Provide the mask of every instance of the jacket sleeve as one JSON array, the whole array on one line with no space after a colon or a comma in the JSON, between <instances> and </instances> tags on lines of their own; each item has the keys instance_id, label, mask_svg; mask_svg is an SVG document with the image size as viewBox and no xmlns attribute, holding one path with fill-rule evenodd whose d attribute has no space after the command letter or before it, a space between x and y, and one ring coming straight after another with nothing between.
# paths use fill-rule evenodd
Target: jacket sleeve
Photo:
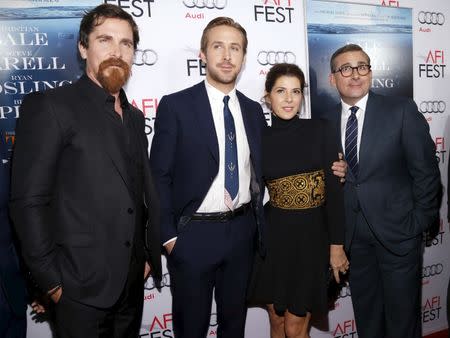
<instances>
[{"instance_id":1,"label":"jacket sleeve","mask_svg":"<svg viewBox=\"0 0 450 338\"><path fill-rule=\"evenodd\" d=\"M150 165L157 192L159 193L161 210L160 217L161 241L163 243L177 236L177 232L175 222L172 189L177 139L177 123L175 113L171 108L167 97L163 97L158 106L155 122L155 133L153 137L150 154Z\"/></svg>"},{"instance_id":2,"label":"jacket sleeve","mask_svg":"<svg viewBox=\"0 0 450 338\"><path fill-rule=\"evenodd\" d=\"M413 182L413 195L414 207L410 216L411 225L414 227L415 233L419 234L427 229L437 218L439 214L441 187L440 174L435 154L435 145L430 135L429 126L422 114L418 112L417 106L413 100L407 100L404 105L402 133L402 146L403 148L408 170Z\"/></svg>"},{"instance_id":3,"label":"jacket sleeve","mask_svg":"<svg viewBox=\"0 0 450 338\"><path fill-rule=\"evenodd\" d=\"M344 211L344 198L342 185L339 178L334 175L331 168L333 162L338 161L338 152L340 152L340 148L335 130L330 122L324 122L323 135L324 148L323 153L323 166L325 173L325 185L326 203L325 201L326 217L330 244L344 244L344 226L345 222Z\"/></svg>"},{"instance_id":4,"label":"jacket sleeve","mask_svg":"<svg viewBox=\"0 0 450 338\"><path fill-rule=\"evenodd\" d=\"M51 212L58 161L59 156L63 148L63 138L61 129L51 105L47 102L45 94L35 93L25 97L20 111L21 115L16 128L16 139L12 163L11 197L10 206L11 216L20 240L24 259L36 281L43 291L47 291L60 284L61 280L57 261L57 248L54 242L53 234L57 226L51 218Z\"/></svg>"}]
</instances>

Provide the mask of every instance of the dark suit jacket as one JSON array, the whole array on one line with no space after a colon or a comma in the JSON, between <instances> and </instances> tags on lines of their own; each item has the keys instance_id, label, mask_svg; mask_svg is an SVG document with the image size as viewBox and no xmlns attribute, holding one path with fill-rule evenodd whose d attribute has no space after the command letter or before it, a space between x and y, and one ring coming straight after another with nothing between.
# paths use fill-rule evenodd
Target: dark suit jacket
<instances>
[{"instance_id":1,"label":"dark suit jacket","mask_svg":"<svg viewBox=\"0 0 450 338\"><path fill-rule=\"evenodd\" d=\"M3 139L0 139L0 230L0 293L3 293L4 297L0 297L0 299L7 299L8 306L0 306L0 308L10 308L16 316L24 317L26 313L26 290L24 278L22 276L16 251L14 244L12 231L8 213L9 188L10 174L10 167L9 162L3 163L2 159L8 159L7 149Z\"/></svg>"},{"instance_id":2,"label":"dark suit jacket","mask_svg":"<svg viewBox=\"0 0 450 338\"><path fill-rule=\"evenodd\" d=\"M186 89L163 97L158 106L155 124L155 134L151 145L150 161L152 170L161 201L161 238L163 243L177 235L179 229L189 221L190 217L200 206L219 170L219 148L212 113L204 82ZM252 202L259 230L258 242L261 253L263 253L263 227L262 207L263 189L261 161L261 139L265 121L261 106L248 98L241 93L237 92L238 99L241 109L251 155L251 161L253 169L251 189L252 193Z\"/></svg>"},{"instance_id":3,"label":"dark suit jacket","mask_svg":"<svg viewBox=\"0 0 450 338\"><path fill-rule=\"evenodd\" d=\"M148 164L147 147L143 113L130 106L134 129L138 136L144 164L145 202L148 206L148 217L142 220L142 229L135 234L136 223L136 206L120 147L108 126L105 105L108 94L85 75L74 84L43 92L34 93L26 96L21 107L21 116L16 127L16 141L13 159L11 205L11 214L21 242L24 258L39 286L44 290L49 290L61 283L65 294L71 298L83 303L100 307L109 307L116 301L124 287L130 263L131 244L135 235L137 243L141 243L137 250L144 250L143 241L145 221L150 219L148 242L151 265L156 276L161 274L159 229L158 218L158 200L155 193Z\"/></svg>"},{"instance_id":4,"label":"dark suit jacket","mask_svg":"<svg viewBox=\"0 0 450 338\"><path fill-rule=\"evenodd\" d=\"M430 136L428 123L418 109L413 100L406 98L383 96L369 92L359 153L359 171L357 179L349 171L345 182L346 230L346 248L350 246L358 211L361 210L377 238L391 251L400 255L405 254L417 244L418 236L429 227L439 215L440 174L435 155L435 145ZM337 105L335 112L339 137L341 134L341 105Z\"/></svg>"}]
</instances>

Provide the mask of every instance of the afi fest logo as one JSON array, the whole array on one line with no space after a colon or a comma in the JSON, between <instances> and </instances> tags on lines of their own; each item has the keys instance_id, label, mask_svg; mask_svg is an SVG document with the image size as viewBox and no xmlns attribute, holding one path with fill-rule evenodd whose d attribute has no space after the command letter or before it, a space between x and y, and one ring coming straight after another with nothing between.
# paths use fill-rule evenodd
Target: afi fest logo
<instances>
[{"instance_id":1,"label":"afi fest logo","mask_svg":"<svg viewBox=\"0 0 450 338\"><path fill-rule=\"evenodd\" d=\"M426 234L423 239L424 243L425 243L426 247L439 246L443 244L443 237L445 232L444 227L444 222L442 218L440 219L439 228L439 232L436 234L432 233L434 234L426 233Z\"/></svg>"},{"instance_id":2,"label":"afi fest logo","mask_svg":"<svg viewBox=\"0 0 450 338\"><path fill-rule=\"evenodd\" d=\"M445 138L442 136L438 136L436 137L435 137L436 157L437 162L440 164L444 164L446 159L446 153L445 142Z\"/></svg>"},{"instance_id":3,"label":"afi fest logo","mask_svg":"<svg viewBox=\"0 0 450 338\"><path fill-rule=\"evenodd\" d=\"M427 298L424 303L422 307L422 323L426 323L439 319L441 307L440 296L432 296L434 297Z\"/></svg>"},{"instance_id":4,"label":"afi fest logo","mask_svg":"<svg viewBox=\"0 0 450 338\"><path fill-rule=\"evenodd\" d=\"M350 319L337 323L336 327L333 330L332 334L334 338L358 338L358 335L356 329L356 324L354 319Z\"/></svg>"},{"instance_id":5,"label":"afi fest logo","mask_svg":"<svg viewBox=\"0 0 450 338\"><path fill-rule=\"evenodd\" d=\"M172 313L165 313L153 317L150 324L141 324L141 330L140 337L157 338L174 338L172 323ZM213 336L217 336L217 326L218 326L216 313L212 313L210 319L209 327L208 332L208 337ZM145 321L145 319L142 320Z\"/></svg>"},{"instance_id":6,"label":"afi fest logo","mask_svg":"<svg viewBox=\"0 0 450 338\"><path fill-rule=\"evenodd\" d=\"M139 100L133 99L131 100L131 104L135 107L139 109L144 113L145 119L145 132L147 136L151 134L152 134L153 130L154 121L156 116L156 112L158 105L158 98L143 98Z\"/></svg>"},{"instance_id":7,"label":"afi fest logo","mask_svg":"<svg viewBox=\"0 0 450 338\"><path fill-rule=\"evenodd\" d=\"M394 7L400 7L400 1L394 0L382 0L381 2L381 6Z\"/></svg>"},{"instance_id":8,"label":"afi fest logo","mask_svg":"<svg viewBox=\"0 0 450 338\"><path fill-rule=\"evenodd\" d=\"M134 17L146 17L150 18L152 15L151 8L151 4L155 2L155 0L104 0L104 3L108 3L116 5L120 7L126 11Z\"/></svg>"},{"instance_id":9,"label":"afi fest logo","mask_svg":"<svg viewBox=\"0 0 450 338\"><path fill-rule=\"evenodd\" d=\"M445 70L446 66L444 56L445 55L444 50L429 50L425 59L425 63L419 64L419 77L432 78L445 78Z\"/></svg>"},{"instance_id":10,"label":"afi fest logo","mask_svg":"<svg viewBox=\"0 0 450 338\"><path fill-rule=\"evenodd\" d=\"M294 0L260 0L256 1L257 5L254 5L254 20L257 22L266 21L264 22L281 23L292 23L292 17L294 10L293 6Z\"/></svg>"}]
</instances>

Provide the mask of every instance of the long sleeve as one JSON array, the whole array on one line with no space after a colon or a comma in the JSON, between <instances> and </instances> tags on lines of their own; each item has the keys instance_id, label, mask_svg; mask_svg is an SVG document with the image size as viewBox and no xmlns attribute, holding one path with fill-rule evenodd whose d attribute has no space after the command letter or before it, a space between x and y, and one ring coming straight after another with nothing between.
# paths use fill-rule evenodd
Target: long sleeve
<instances>
[{"instance_id":1,"label":"long sleeve","mask_svg":"<svg viewBox=\"0 0 450 338\"><path fill-rule=\"evenodd\" d=\"M339 144L337 143L338 139L335 132L335 128L328 122L323 121L323 167L325 171L326 189L326 200L325 204L327 224L330 240L330 244L344 244L344 223L345 225L344 196L342 186L338 177L334 175L331 169L332 163L338 160Z\"/></svg>"},{"instance_id":2,"label":"long sleeve","mask_svg":"<svg viewBox=\"0 0 450 338\"><path fill-rule=\"evenodd\" d=\"M41 288L45 291L49 290L60 283L60 274L56 261L57 249L54 242L54 227L56 226L50 216L54 194L54 189L59 155L63 148L63 141L62 132L51 106L46 102L45 95L38 93L26 97L21 107L21 116L16 127L16 140L12 164L11 199L10 205L12 218L20 240L24 259Z\"/></svg>"}]
</instances>

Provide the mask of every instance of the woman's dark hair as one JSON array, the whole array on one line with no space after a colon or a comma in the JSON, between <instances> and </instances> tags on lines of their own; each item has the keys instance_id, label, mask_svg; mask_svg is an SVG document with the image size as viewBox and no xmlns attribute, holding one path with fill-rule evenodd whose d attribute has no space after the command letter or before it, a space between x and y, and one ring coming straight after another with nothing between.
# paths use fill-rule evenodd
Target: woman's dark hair
<instances>
[{"instance_id":1,"label":"woman's dark hair","mask_svg":"<svg viewBox=\"0 0 450 338\"><path fill-rule=\"evenodd\" d=\"M84 15L80 24L79 35L79 42L83 47L87 48L89 47L89 43L88 39L90 34L96 26L101 25L105 19L109 19L111 18L124 20L128 22L132 28L134 49L136 49L139 42L139 34L138 27L131 15L118 6L110 4L102 4L89 11Z\"/></svg>"},{"instance_id":2,"label":"woman's dark hair","mask_svg":"<svg viewBox=\"0 0 450 338\"><path fill-rule=\"evenodd\" d=\"M274 86L276 81L282 76L289 76L298 78L300 82L300 86L302 94L305 87L306 86L305 81L305 77L303 72L296 64L284 63L280 63L274 65L269 71L266 76L265 89L266 93L270 93Z\"/></svg>"}]
</instances>

